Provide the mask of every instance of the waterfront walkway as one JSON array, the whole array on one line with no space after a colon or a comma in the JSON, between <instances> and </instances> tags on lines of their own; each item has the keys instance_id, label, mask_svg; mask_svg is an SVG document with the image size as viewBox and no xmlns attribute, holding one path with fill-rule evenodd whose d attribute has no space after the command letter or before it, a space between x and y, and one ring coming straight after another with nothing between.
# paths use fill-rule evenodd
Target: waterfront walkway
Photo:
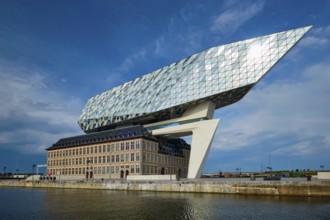
<instances>
[{"instance_id":1,"label":"waterfront walkway","mask_svg":"<svg viewBox=\"0 0 330 220\"><path fill-rule=\"evenodd\" d=\"M45 180L41 181L37 180L31 181L4 180L0 182L0 186L25 187L65 188L86 189L124 190L133 191L148 191L194 193L213 193L234 194L257 195L288 196L330 196L330 181L324 180L322 181L314 179L308 182L306 178L286 178L279 181L264 181L260 179L253 181L249 179L239 178L235 179L225 178L217 178L215 179L207 178L205 179L201 179L191 180L183 179L179 181L137 181L115 180L76 180L66 181L62 180L50 181Z\"/></svg>"}]
</instances>

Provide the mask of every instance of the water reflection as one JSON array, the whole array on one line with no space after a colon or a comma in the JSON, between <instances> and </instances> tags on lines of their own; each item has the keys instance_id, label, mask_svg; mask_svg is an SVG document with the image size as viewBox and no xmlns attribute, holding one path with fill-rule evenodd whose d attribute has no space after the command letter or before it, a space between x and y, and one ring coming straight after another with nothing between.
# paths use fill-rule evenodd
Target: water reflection
<instances>
[{"instance_id":1,"label":"water reflection","mask_svg":"<svg viewBox=\"0 0 330 220\"><path fill-rule=\"evenodd\" d=\"M308 217L308 219L329 219L330 213L330 198L283 197L263 196L241 196L237 195L173 193L147 192L135 192L96 190L40 189L0 188L1 197L0 198L1 215L0 219L263 219L267 218L278 219L300 219Z\"/></svg>"}]
</instances>

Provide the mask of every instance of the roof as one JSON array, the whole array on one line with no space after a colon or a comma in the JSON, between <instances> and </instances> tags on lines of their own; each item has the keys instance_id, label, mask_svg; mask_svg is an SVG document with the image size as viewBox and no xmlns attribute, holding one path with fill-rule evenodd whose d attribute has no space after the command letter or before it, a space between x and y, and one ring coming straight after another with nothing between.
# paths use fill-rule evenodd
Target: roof
<instances>
[{"instance_id":1,"label":"roof","mask_svg":"<svg viewBox=\"0 0 330 220\"><path fill-rule=\"evenodd\" d=\"M77 136L69 137L60 139L54 144L50 147L45 150L52 150L72 147L86 145L117 141L130 139L137 138L143 138L156 139L152 137L151 133L146 130L143 126L139 125L114 129L106 131L99 132L93 133Z\"/></svg>"}]
</instances>

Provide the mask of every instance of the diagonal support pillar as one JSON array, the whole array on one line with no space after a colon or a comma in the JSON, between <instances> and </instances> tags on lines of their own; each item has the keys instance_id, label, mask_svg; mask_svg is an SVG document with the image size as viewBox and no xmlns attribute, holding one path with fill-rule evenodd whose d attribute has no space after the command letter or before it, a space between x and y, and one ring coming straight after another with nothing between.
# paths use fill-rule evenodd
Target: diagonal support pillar
<instances>
[{"instance_id":1,"label":"diagonal support pillar","mask_svg":"<svg viewBox=\"0 0 330 220\"><path fill-rule=\"evenodd\" d=\"M208 120L195 122L176 126L157 129L152 131L152 135L163 135L170 134L179 137L185 136L192 135L192 140L188 170L188 174L187 178L190 179L198 178L201 176L204 165L216 130L220 119L214 119L212 120Z\"/></svg>"}]
</instances>

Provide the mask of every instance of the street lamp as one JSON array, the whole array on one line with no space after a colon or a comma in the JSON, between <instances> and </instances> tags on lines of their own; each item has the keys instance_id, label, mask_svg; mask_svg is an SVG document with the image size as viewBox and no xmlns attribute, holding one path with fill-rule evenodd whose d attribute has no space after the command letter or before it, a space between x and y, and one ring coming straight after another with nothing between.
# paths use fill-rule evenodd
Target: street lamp
<instances>
[{"instance_id":1,"label":"street lamp","mask_svg":"<svg viewBox=\"0 0 330 220\"><path fill-rule=\"evenodd\" d=\"M4 171L4 177L5 175L5 174L7 167L5 166L3 167Z\"/></svg>"},{"instance_id":2,"label":"street lamp","mask_svg":"<svg viewBox=\"0 0 330 220\"><path fill-rule=\"evenodd\" d=\"M236 168L237 172L238 170L240 174L240 177L242 177L241 170L241 168Z\"/></svg>"},{"instance_id":3,"label":"street lamp","mask_svg":"<svg viewBox=\"0 0 330 220\"><path fill-rule=\"evenodd\" d=\"M32 177L32 182L34 182L34 172L36 165L35 164L31 167L33 168Z\"/></svg>"},{"instance_id":4,"label":"street lamp","mask_svg":"<svg viewBox=\"0 0 330 220\"><path fill-rule=\"evenodd\" d=\"M269 169L270 173L272 169L273 168L269 166L265 168Z\"/></svg>"},{"instance_id":5,"label":"street lamp","mask_svg":"<svg viewBox=\"0 0 330 220\"><path fill-rule=\"evenodd\" d=\"M86 174L86 178L88 181L89 173L89 164L91 161L92 160L87 160L87 165Z\"/></svg>"}]
</instances>

